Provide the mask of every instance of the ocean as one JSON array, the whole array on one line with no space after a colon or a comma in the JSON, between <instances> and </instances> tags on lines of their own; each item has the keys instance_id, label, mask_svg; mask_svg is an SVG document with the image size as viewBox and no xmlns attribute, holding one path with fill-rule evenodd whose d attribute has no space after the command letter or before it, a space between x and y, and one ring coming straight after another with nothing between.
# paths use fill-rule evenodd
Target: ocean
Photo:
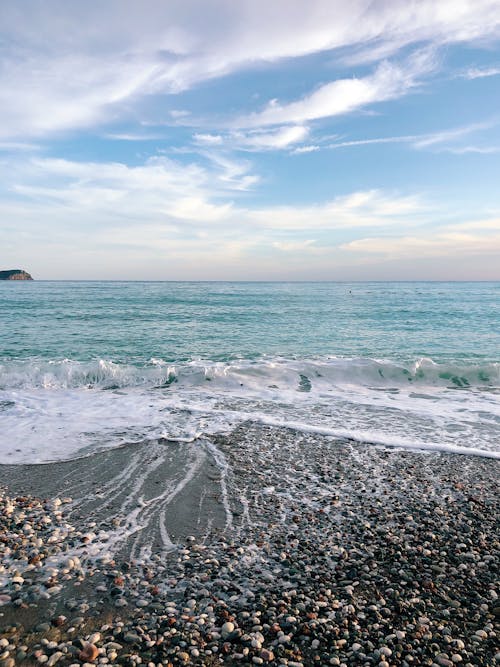
<instances>
[{"instance_id":1,"label":"ocean","mask_svg":"<svg viewBox=\"0 0 500 667\"><path fill-rule=\"evenodd\" d=\"M292 427L298 431L382 447L450 452L500 458L500 283L372 282L341 283L209 282L0 282L0 463L17 464L69 460L125 445L163 440L191 443L204 436L227 435L245 423Z\"/></svg>"},{"instance_id":2,"label":"ocean","mask_svg":"<svg viewBox=\"0 0 500 667\"><path fill-rule=\"evenodd\" d=\"M498 648L493 624L498 616L498 477L500 405L499 283L299 283L39 282L0 283L0 631L5 655L51 665L101 658L111 664L197 665L284 664L291 666L444 664L491 665Z\"/></svg>"}]
</instances>

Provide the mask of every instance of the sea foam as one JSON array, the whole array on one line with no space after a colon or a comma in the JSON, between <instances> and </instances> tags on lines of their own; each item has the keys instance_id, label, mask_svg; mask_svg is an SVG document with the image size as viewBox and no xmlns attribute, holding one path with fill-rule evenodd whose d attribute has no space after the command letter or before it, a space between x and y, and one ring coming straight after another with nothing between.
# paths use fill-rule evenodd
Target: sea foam
<instances>
[{"instance_id":1,"label":"sea foam","mask_svg":"<svg viewBox=\"0 0 500 667\"><path fill-rule=\"evenodd\" d=\"M202 436L228 432L246 421L289 427L334 438L347 438L376 445L476 455L498 458L498 439L500 420L500 394L499 364L436 363L430 359L422 358L406 364L380 359L330 357L305 359L265 358L258 360L238 360L227 362L197 360L174 364L156 358L142 365L122 364L102 360L88 362L27 360L4 362L0 369L0 463L42 462L79 457L103 449L161 438L191 442Z\"/></svg>"}]
</instances>

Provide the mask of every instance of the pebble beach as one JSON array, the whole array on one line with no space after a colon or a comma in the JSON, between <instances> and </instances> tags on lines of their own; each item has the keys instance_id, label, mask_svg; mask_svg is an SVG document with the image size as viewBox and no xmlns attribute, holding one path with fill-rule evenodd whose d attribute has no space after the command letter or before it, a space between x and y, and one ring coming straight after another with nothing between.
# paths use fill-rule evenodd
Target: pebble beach
<instances>
[{"instance_id":1,"label":"pebble beach","mask_svg":"<svg viewBox=\"0 0 500 667\"><path fill-rule=\"evenodd\" d=\"M20 665L203 665L269 664L296 667L315 665L406 667L491 666L500 662L498 579L498 461L450 453L405 451L247 423L224 435L211 436L191 443L195 472L175 482L177 443L167 441L124 447L69 462L0 467L0 667Z\"/></svg>"}]
</instances>

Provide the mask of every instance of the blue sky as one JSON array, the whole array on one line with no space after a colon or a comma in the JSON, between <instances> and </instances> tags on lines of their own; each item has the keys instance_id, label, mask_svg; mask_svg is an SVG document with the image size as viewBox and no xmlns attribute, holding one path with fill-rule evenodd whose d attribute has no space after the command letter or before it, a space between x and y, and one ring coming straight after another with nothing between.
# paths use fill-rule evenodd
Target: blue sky
<instances>
[{"instance_id":1,"label":"blue sky","mask_svg":"<svg viewBox=\"0 0 500 667\"><path fill-rule=\"evenodd\" d=\"M327 280L500 279L500 0L349 0L197 1L117 0L81 2L17 0L0 5L0 268L24 268L40 279L230 279Z\"/></svg>"}]
</instances>

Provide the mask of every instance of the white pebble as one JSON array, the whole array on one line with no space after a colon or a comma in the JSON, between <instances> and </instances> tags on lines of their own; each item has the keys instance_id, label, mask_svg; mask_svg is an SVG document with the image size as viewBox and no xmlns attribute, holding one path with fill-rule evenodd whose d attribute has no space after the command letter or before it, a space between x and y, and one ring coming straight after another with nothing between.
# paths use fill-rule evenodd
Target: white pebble
<instances>
[{"instance_id":1,"label":"white pebble","mask_svg":"<svg viewBox=\"0 0 500 667\"><path fill-rule=\"evenodd\" d=\"M222 625L221 630L222 637L226 637L234 631L235 627L233 623L229 621L227 621Z\"/></svg>"}]
</instances>

